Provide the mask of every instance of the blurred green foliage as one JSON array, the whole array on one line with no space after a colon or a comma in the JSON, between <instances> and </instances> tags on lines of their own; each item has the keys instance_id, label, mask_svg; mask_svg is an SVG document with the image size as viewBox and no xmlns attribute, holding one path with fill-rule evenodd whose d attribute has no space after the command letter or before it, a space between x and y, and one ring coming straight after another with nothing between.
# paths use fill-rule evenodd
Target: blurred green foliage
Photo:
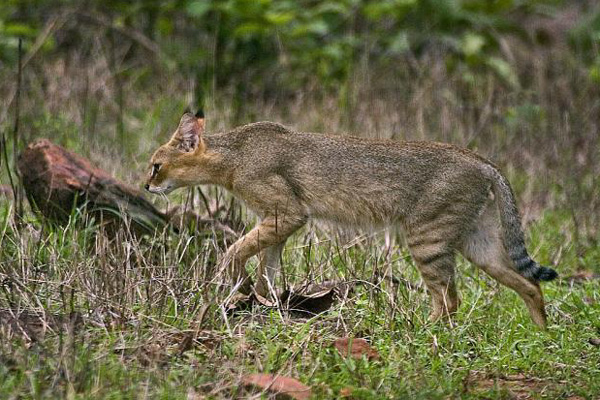
<instances>
[{"instance_id":1,"label":"blurred green foliage","mask_svg":"<svg viewBox=\"0 0 600 400\"><path fill-rule=\"evenodd\" d=\"M338 85L351 77L353 65L365 59L393 68L406 54L417 56L430 52L444 52L449 67L465 66L469 69L489 69L510 85L518 85L518 78L501 51L500 35L507 32L525 38L525 31L513 16L551 12L565 3L558 0L341 0L322 1L302 0L135 0L4 0L0 5L0 63L15 63L17 37L23 37L28 48L44 28L49 17L70 11L75 14L80 11L101 16L115 27L130 29L157 43L161 51L160 62L173 69L194 74L200 83L221 85L233 80L248 84L270 77L266 85L284 82L292 87L315 83L328 87ZM574 30L571 38L574 45L587 48L600 45L600 12L596 12ZM72 36L86 29L83 24L71 28L68 35L49 35L41 51L61 50L78 41ZM599 75L600 60L592 60L591 76Z\"/></svg>"},{"instance_id":2,"label":"blurred green foliage","mask_svg":"<svg viewBox=\"0 0 600 400\"><path fill-rule=\"evenodd\" d=\"M572 47L576 48L587 60L590 64L589 71L589 77L595 84L600 84L600 55L597 54L600 47L600 7L599 7L584 18L570 33L570 39Z\"/></svg>"}]
</instances>

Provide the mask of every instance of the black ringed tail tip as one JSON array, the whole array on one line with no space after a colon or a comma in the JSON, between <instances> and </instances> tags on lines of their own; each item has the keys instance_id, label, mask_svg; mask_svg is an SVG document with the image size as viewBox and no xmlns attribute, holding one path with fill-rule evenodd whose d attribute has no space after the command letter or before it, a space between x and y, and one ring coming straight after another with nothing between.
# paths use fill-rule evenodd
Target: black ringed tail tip
<instances>
[{"instance_id":1,"label":"black ringed tail tip","mask_svg":"<svg viewBox=\"0 0 600 400\"><path fill-rule=\"evenodd\" d=\"M558 274L554 269L546 267L540 266L536 271L534 274L534 278L538 281L551 281L557 278Z\"/></svg>"},{"instance_id":2,"label":"black ringed tail tip","mask_svg":"<svg viewBox=\"0 0 600 400\"><path fill-rule=\"evenodd\" d=\"M525 273L537 269L537 263L530 258L530 257L526 255L526 256L522 258L515 263L517 268L521 273Z\"/></svg>"}]
</instances>

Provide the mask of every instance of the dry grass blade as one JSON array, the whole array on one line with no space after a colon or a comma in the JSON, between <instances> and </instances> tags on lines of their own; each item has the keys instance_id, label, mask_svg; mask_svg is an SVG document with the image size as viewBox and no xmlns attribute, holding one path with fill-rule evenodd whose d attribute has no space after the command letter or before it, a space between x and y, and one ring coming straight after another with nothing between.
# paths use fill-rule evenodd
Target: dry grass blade
<instances>
[{"instance_id":1,"label":"dry grass blade","mask_svg":"<svg viewBox=\"0 0 600 400\"><path fill-rule=\"evenodd\" d=\"M402 24L413 12L384 13L380 22L366 15L379 8L423 9L423 2L337 2L308 5L281 10L280 2L263 2L239 15L243 1L225 10L216 2L190 0L164 7L155 2L122 2L119 10L93 0L80 7L49 0L13 0L0 14L0 247L0 398L63 398L213 398L290 396L276 390L283 377L294 377L310 386L314 398L593 398L600 390L598 375L600 336L596 322L600 317L600 144L599 59L596 25L592 46L573 49L577 25L551 35L563 41L560 46L538 43L536 19L562 20L562 12L577 9L571 23L597 19L597 1L559 2L550 0L515 2L504 15L530 32L531 40L522 41L511 27L490 32L485 19L474 30L453 24L443 44L427 40L432 32L417 33L426 42L405 52L390 51L414 34ZM13 115L19 115L18 146L42 137L81 155L109 175L138 188L145 182L150 153L170 134L187 103L203 103L208 136L251 122L270 119L300 131L396 140L432 140L465 146L497 164L511 181L527 230L526 243L537 261L560 269L561 279L543 287L549 322L548 333L533 330L521 300L463 259L457 258L461 304L452 327L428 322L429 295L401 235L375 227L372 232L357 232L317 221L288 240L281 258L282 274L272 282L272 298L237 296L225 270L216 267L226 248L257 222L253 213L222 188L210 187L148 198L158 210L169 209L168 231L134 236L135 221L127 217L112 236L83 215L91 208L68 209L64 225L51 224L26 208L21 224L14 216L20 189L13 166ZM265 385L241 390L242 378L253 372L268 372ZM17 36L23 37L21 101L17 108ZM297 37L302 59L294 57L295 39L284 36L285 29L301 30L303 23L311 32ZM482 46L481 58L461 53L472 40ZM298 73L312 67L322 71L303 82ZM514 74L520 86L511 86L500 72ZM256 280L257 258L247 264L248 273ZM89 191L96 181L86 178L79 187ZM532 3L530 21L519 19ZM341 30L328 24L337 19L345 21ZM305 38L320 45L307 52ZM464 379L465 367L477 372ZM272 59L263 51L278 48ZM256 162L269 160L268 154L260 154ZM330 279L334 285L313 285Z\"/></svg>"}]
</instances>

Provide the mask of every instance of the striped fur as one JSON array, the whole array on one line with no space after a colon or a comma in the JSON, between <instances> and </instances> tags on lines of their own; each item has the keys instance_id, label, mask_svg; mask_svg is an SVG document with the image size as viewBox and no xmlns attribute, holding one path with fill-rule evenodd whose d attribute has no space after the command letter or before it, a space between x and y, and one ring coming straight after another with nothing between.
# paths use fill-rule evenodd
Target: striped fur
<instances>
[{"instance_id":1,"label":"striped fur","mask_svg":"<svg viewBox=\"0 0 600 400\"><path fill-rule=\"evenodd\" d=\"M513 192L506 178L496 168L491 168L493 185L493 190L499 199L498 203L500 218L502 223L504 244L508 254L518 272L523 276L534 281L551 281L559 275L551 268L541 266L532 259L529 255L526 248L523 233L521 229L521 223Z\"/></svg>"}]
</instances>

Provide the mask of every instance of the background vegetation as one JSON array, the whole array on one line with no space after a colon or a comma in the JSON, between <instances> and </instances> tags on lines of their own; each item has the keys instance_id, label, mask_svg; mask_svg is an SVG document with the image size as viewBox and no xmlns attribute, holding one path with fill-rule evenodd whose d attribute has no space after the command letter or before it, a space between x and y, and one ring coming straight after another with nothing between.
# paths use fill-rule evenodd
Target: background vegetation
<instances>
[{"instance_id":1,"label":"background vegetation","mask_svg":"<svg viewBox=\"0 0 600 400\"><path fill-rule=\"evenodd\" d=\"M520 0L336 0L332 1L216 0L125 1L5 0L0 5L0 132L2 139L0 185L16 178L13 158L29 141L42 136L86 156L125 181L141 186L151 151L170 134L186 106L205 108L209 133L258 120L274 120L301 130L384 138L442 140L473 149L502 166L517 192L531 251L538 260L559 270L562 279L545 287L551 324L548 332L536 331L518 297L460 261L462 304L455 328L425 323L429 303L424 292L382 283L360 288L327 313L307 320L259 308L231 317L221 306L230 293L208 271L222 248L221 240L188 232L175 237L136 240L124 232L115 245L90 225L84 230L74 223L63 229L48 226L27 208L21 214L10 194L0 199L0 309L30 317L30 330L17 329L0 318L0 398L187 398L247 396L238 386L243 373L261 371L296 376L323 397L336 397L347 387L355 398L539 397L599 397L600 352L589 340L600 336L600 286L597 279L579 283L578 277L600 274L600 9L596 1ZM285 271L292 282L360 279L387 272L419 285L419 278L399 239L384 233L355 235L317 227L298 234L285 250ZM345 335L368 338L382 356L378 362L344 360L329 346L334 338ZM161 208L186 202L207 213L196 191L170 196L171 205L157 200ZM213 211L230 199L214 187L206 193ZM21 85L17 84L19 38L23 48ZM252 218L242 210L235 219L252 226Z\"/></svg>"}]
</instances>

